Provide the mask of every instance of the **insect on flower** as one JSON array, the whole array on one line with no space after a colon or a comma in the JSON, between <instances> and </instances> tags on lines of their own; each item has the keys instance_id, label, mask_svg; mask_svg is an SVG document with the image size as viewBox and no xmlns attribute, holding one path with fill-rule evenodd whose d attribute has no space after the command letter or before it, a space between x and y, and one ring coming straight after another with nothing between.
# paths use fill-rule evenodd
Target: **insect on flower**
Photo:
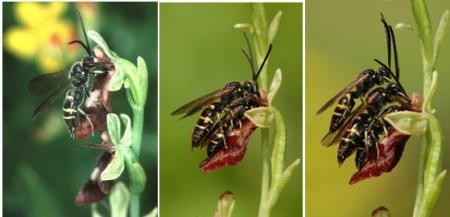
<instances>
[{"instance_id":1,"label":"insect on flower","mask_svg":"<svg viewBox=\"0 0 450 217\"><path fill-rule=\"evenodd\" d=\"M64 93L66 94L63 104L63 117L71 138L83 138L99 129L105 122L107 115L103 114L104 118L94 117L102 113L96 104L102 103L101 109L110 110L109 99L109 95L103 94L100 98L97 92L91 92L90 83L90 77L94 76L94 89L103 89L106 87L110 77L110 72L113 68L111 61L97 48L91 49L81 15L76 11L77 16L79 19L85 39L85 43L78 40L71 41L69 44L78 44L82 46L88 55L72 65L68 71L64 70L53 73L39 75L29 82L28 87L30 92L37 95L41 95L53 91L36 109L33 114L34 117L47 111L59 98ZM85 103L87 111L83 109ZM86 128L91 133L86 133ZM108 98L107 102L102 100ZM96 95L91 98L91 94Z\"/></svg>"},{"instance_id":2,"label":"insect on flower","mask_svg":"<svg viewBox=\"0 0 450 217\"><path fill-rule=\"evenodd\" d=\"M396 43L393 28L385 20L381 13L381 21L385 29L387 41L388 59L388 65L376 59L374 60L382 66L377 70L367 69L360 73L356 80L346 87L324 104L317 113L321 113L331 106L337 103L336 107L332 116L329 131L321 141L323 145L328 146L339 142L337 159L340 165L351 155L356 151L355 163L358 171L364 168L368 161L391 161L387 159L386 150L386 143L392 147L399 143L405 144L406 140L393 136L399 133L383 119L384 116L391 113L404 110L417 110L417 105L413 104L411 99L406 93L400 82L400 73ZM391 53L393 49L395 68L395 75L391 70ZM362 102L355 108L354 108L358 99ZM403 149L392 149L400 152L400 156ZM386 139L392 139L388 142ZM384 171L389 171L393 168Z\"/></svg>"},{"instance_id":3,"label":"insect on flower","mask_svg":"<svg viewBox=\"0 0 450 217\"><path fill-rule=\"evenodd\" d=\"M243 82L233 81L228 83L222 88L207 94L188 103L175 110L171 115L175 115L184 114L183 118L190 116L200 111L202 111L192 134L192 148L207 147L207 158L200 165L203 171L209 172L222 167L236 164L242 160L247 145L248 139L256 127L250 121L245 118L244 113L250 109L267 105L267 99L264 92L258 88L257 80L270 54L272 46L270 45L264 59L256 71L253 53L248 37L244 34L248 47L248 51L241 49L248 61L252 72L252 80L248 80Z\"/></svg>"}]
</instances>

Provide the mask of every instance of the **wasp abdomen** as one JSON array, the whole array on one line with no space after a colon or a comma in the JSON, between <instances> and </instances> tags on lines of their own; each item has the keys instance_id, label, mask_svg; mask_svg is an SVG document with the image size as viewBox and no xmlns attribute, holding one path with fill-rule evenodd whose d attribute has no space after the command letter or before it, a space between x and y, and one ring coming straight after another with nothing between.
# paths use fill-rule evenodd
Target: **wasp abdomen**
<instances>
[{"instance_id":1,"label":"wasp abdomen","mask_svg":"<svg viewBox=\"0 0 450 217\"><path fill-rule=\"evenodd\" d=\"M355 104L355 99L357 96L356 92L352 91L340 98L332 116L330 126L330 131L333 132L337 130L345 121L349 116Z\"/></svg>"},{"instance_id":2,"label":"wasp abdomen","mask_svg":"<svg viewBox=\"0 0 450 217\"><path fill-rule=\"evenodd\" d=\"M223 110L223 103L221 102L214 102L204 109L201 114L199 118L192 134L192 145L193 147L197 147L208 133L211 129L211 128L220 118L219 116L221 111Z\"/></svg>"},{"instance_id":3,"label":"wasp abdomen","mask_svg":"<svg viewBox=\"0 0 450 217\"><path fill-rule=\"evenodd\" d=\"M85 91L84 86L77 86L79 87L74 87L70 89L67 93L63 103L63 118L70 134L73 138L75 132L76 122L78 119L78 112L79 114L78 108L80 107L84 100L84 95Z\"/></svg>"}]
</instances>

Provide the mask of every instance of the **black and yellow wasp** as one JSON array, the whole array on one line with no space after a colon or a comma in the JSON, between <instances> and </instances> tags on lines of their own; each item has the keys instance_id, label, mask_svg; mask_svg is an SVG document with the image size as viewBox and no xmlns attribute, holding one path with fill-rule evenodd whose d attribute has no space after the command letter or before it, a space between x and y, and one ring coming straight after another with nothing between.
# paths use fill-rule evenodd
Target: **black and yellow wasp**
<instances>
[{"instance_id":1,"label":"black and yellow wasp","mask_svg":"<svg viewBox=\"0 0 450 217\"><path fill-rule=\"evenodd\" d=\"M257 71L255 67L255 62L252 49L248 37L244 33L248 48L248 52L243 49L241 49L248 61L252 72L252 80L247 80L243 82L234 81L227 83L224 87L207 94L192 101L182 106L171 113L171 115L175 115L184 114L183 118L190 116L202 110L201 114L193 131L192 136L192 147L202 147L207 146L207 153L208 157L213 156L219 149L226 148L231 144L226 144L226 136L233 130L241 127L245 111L253 108L262 106L262 102L257 81L257 80L270 54L272 46L270 45L262 63Z\"/></svg>"},{"instance_id":2,"label":"black and yellow wasp","mask_svg":"<svg viewBox=\"0 0 450 217\"><path fill-rule=\"evenodd\" d=\"M95 55L90 46L83 21L79 11L75 10L77 16L79 20L83 33L85 39L85 43L78 40L71 41L67 44L80 44L88 54L79 61L75 62L68 71L64 70L52 73L43 74L36 77L29 82L28 87L29 91L34 94L39 95L45 94L53 91L36 109L32 116L34 117L47 111L59 98L65 92L65 98L63 104L63 118L68 129L69 133L72 138L75 138L77 121L81 115L85 116L91 125L91 129L94 129L92 121L83 110L83 105L90 92L90 77L100 73L104 73L107 66L112 64L109 62L104 62L99 60Z\"/></svg>"},{"instance_id":3,"label":"black and yellow wasp","mask_svg":"<svg viewBox=\"0 0 450 217\"><path fill-rule=\"evenodd\" d=\"M325 135L321 142L325 147L339 142L338 154L337 158L340 165L353 153L356 152L355 164L359 170L365 165L370 155L378 153L378 144L389 132L393 128L382 118L387 114L398 111L411 109L411 101L399 81L400 77L400 73L396 43L393 27L389 25L381 13L381 19L386 33L388 56L388 66L379 60L375 59L376 62L381 65L378 70L368 69L360 73L356 80L342 90L323 105L317 113L318 115L333 105L337 103L332 116L329 128L329 132ZM395 75L391 68L391 57L392 49L394 55ZM356 102L358 99L362 102L355 108Z\"/></svg>"}]
</instances>

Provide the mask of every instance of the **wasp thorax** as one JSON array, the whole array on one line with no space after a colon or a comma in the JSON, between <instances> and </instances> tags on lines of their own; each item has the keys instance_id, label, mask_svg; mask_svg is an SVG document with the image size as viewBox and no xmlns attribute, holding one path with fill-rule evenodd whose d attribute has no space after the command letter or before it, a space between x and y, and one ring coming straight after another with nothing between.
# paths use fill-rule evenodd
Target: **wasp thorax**
<instances>
[{"instance_id":1,"label":"wasp thorax","mask_svg":"<svg viewBox=\"0 0 450 217\"><path fill-rule=\"evenodd\" d=\"M79 61L72 66L72 70L70 72L70 77L74 86L78 86L83 85L87 82L88 78L88 76L87 74L83 69Z\"/></svg>"}]
</instances>

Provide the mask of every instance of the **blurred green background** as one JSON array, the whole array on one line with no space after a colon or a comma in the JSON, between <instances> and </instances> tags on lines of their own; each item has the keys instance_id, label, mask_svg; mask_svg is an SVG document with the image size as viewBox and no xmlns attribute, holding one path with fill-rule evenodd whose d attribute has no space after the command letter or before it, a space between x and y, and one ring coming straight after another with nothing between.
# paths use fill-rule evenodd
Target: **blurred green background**
<instances>
[{"instance_id":1,"label":"blurred green background","mask_svg":"<svg viewBox=\"0 0 450 217\"><path fill-rule=\"evenodd\" d=\"M171 112L183 104L200 96L222 87L228 82L234 80L241 81L252 78L247 61L239 49L246 46L241 31L234 29L232 25L242 22L251 22L250 4L181 4L161 3L160 8L160 83L161 87L160 104L160 211L162 216L213 216L216 209L219 195L228 190L232 191L235 195L236 204L233 216L257 216L260 194L261 161L260 132L256 131L250 140L246 155L238 165L221 169L208 174L202 173L197 165L206 157L206 150L191 149L191 134L197 120L198 115L178 121L179 117L169 116ZM287 132L287 150L286 159L289 163L301 156L301 100L302 90L301 86L302 48L302 4L265 4L267 20L271 20L277 11L283 11L279 31L274 43L268 69L270 81L276 68L280 67L283 72L283 83L274 102L284 116ZM272 211L272 216L300 216L302 204L301 197L301 170L299 166Z\"/></svg>"},{"instance_id":2,"label":"blurred green background","mask_svg":"<svg viewBox=\"0 0 450 217\"><path fill-rule=\"evenodd\" d=\"M3 216L90 216L90 208L75 205L75 195L90 175L100 151L83 146L82 143L101 141L96 137L83 141L74 140L69 137L62 118L62 98L47 115L31 120L31 114L44 98L31 96L27 90L27 82L44 71L42 66L37 63L36 57L27 58L18 58L15 52L3 49L3 134L4 138L3 145L4 162L3 173ZM67 3L62 6L63 10L60 19L65 19L70 27L78 28L79 24L73 12L74 7L78 8L84 16L87 29L94 29L104 37L110 48L122 57L135 63L137 56L142 56L146 61L149 72L149 90L146 109L144 135L141 156L141 162L147 174L147 185L142 196L141 211L147 214L157 203L157 48L157 3ZM16 16L17 3L3 3L3 33L7 32L11 29L23 25ZM113 111L131 114L125 94L121 91L112 95ZM86 53L76 46L72 59L65 58L61 59L68 66ZM39 37L37 33L21 43L26 44ZM50 31L43 25L37 27L37 31ZM31 19L42 14L29 13ZM37 3L33 6L46 7L47 4ZM68 41L61 41L65 48ZM24 10L17 13L31 12ZM51 54L39 53L44 56ZM42 51L48 48L42 47Z\"/></svg>"},{"instance_id":3,"label":"blurred green background","mask_svg":"<svg viewBox=\"0 0 450 217\"><path fill-rule=\"evenodd\" d=\"M352 81L363 69L380 67L372 59L377 58L387 62L385 33L380 20L380 12L383 12L388 22L394 26L400 22L415 24L411 10L410 2L405 0L397 1L335 1L313 0L307 3L306 60L306 122L306 213L307 217L370 216L373 209L383 205L390 209L392 216L411 216L414 206L420 139L415 137L410 139L406 145L402 158L396 168L390 173L385 174L380 177L367 180L352 186L347 183L356 170L353 155L339 168L336 158L337 147L324 148L320 143L321 138L327 131L333 108L318 116L316 112L326 101ZM401 81L407 92L422 92L421 56L418 38L414 32L407 30L395 30L399 52L401 75ZM450 106L448 97L450 78L450 38L447 34L438 61L437 69L440 73L438 90L434 102L438 117L441 121L446 146L450 132ZM449 216L450 184L447 176L441 196L432 216ZM449 0L428 1L431 19L434 30L444 9L450 7ZM444 169L450 169L450 148L445 148Z\"/></svg>"}]
</instances>

